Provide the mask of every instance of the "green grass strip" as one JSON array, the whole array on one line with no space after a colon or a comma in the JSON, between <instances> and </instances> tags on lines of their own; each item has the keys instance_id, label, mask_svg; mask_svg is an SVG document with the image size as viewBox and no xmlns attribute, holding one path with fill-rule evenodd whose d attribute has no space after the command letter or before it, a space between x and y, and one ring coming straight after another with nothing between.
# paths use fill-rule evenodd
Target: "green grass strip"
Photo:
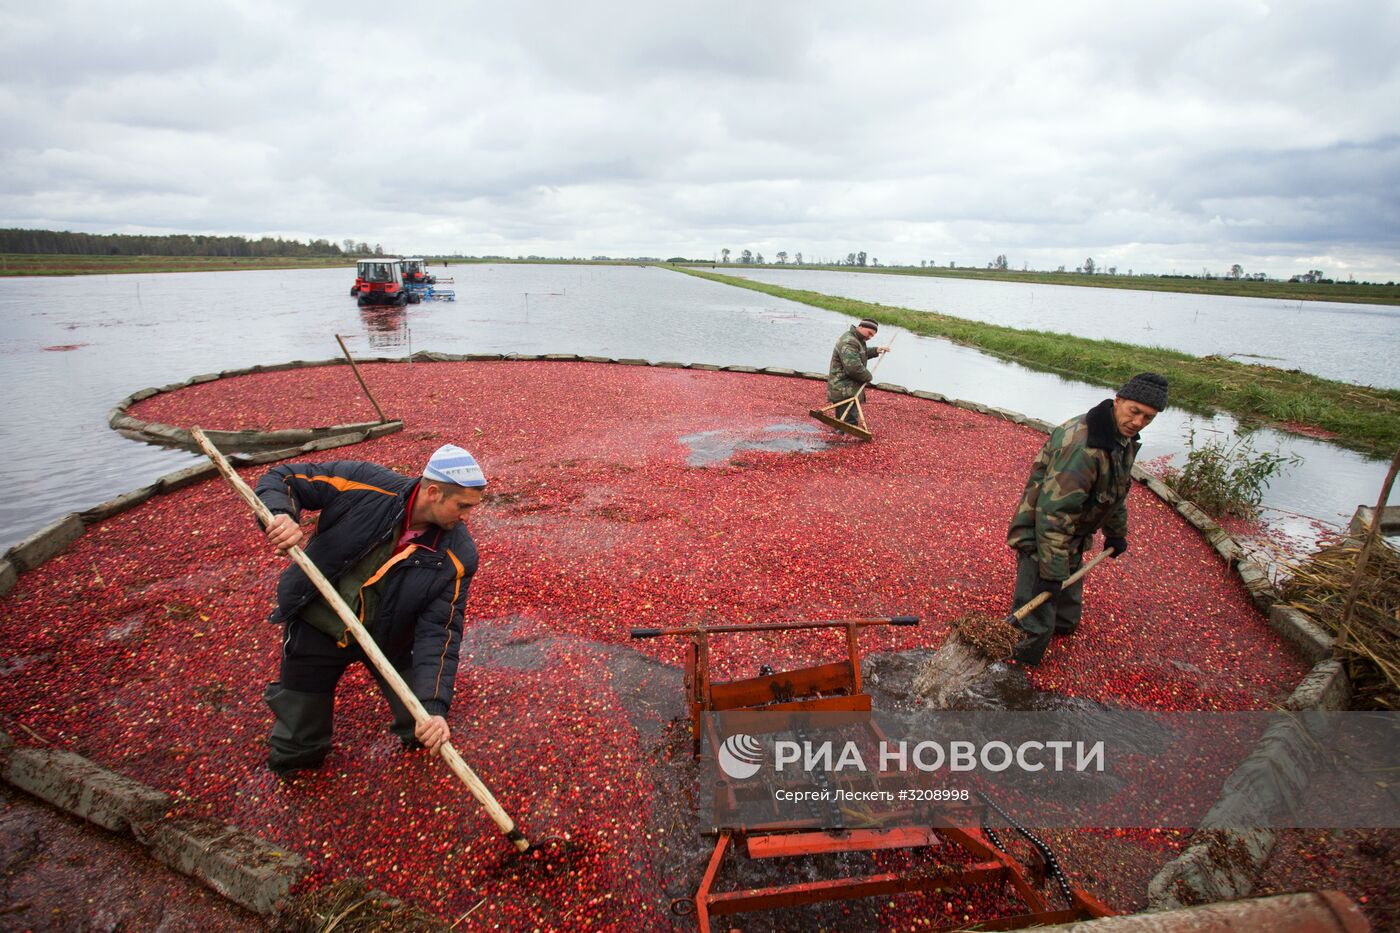
<instances>
[{"instance_id":1,"label":"green grass strip","mask_svg":"<svg viewBox=\"0 0 1400 933\"><path fill-rule=\"evenodd\" d=\"M1197 294L1274 299L1287 302L1316 301L1400 305L1400 285L1350 282L1304 283L1239 279L1157 275L1122 275L936 267L881 266L778 265L767 264L747 268L769 268L967 279L975 280ZM697 267L708 267L712 263L691 263Z\"/></svg>"},{"instance_id":2,"label":"green grass strip","mask_svg":"<svg viewBox=\"0 0 1400 933\"><path fill-rule=\"evenodd\" d=\"M1296 433L1322 437L1374 456L1389 458L1400 444L1400 390L1371 388L1325 379L1298 371L1241 363L1213 356L1199 357L1168 349L994 325L937 313L884 305L676 266L665 266L679 272L860 318L866 317L923 335L944 338L1032 368L1063 374L1088 383L1116 388L1137 372L1153 370L1169 378L1172 403L1200 412L1229 411L1246 424L1265 423Z\"/></svg>"}]
</instances>

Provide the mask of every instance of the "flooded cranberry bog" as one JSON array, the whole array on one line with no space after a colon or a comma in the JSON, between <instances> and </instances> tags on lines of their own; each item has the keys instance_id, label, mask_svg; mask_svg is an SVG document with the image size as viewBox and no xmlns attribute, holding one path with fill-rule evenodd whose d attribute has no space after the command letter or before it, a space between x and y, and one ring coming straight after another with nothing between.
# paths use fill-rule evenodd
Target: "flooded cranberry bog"
<instances>
[{"instance_id":1,"label":"flooded cranberry bog","mask_svg":"<svg viewBox=\"0 0 1400 933\"><path fill-rule=\"evenodd\" d=\"M171 796L171 813L230 824L307 858L306 891L352 876L469 929L688 929L694 921L672 909L693 896L710 844L697 833L679 641L632 642L631 627L918 615L919 627L871 629L860 646L887 689L896 690L961 615L1006 613L1015 570L1004 529L1044 435L1031 426L906 393L875 392L868 413L877 441L862 444L822 428L804 414L824 397L821 383L754 372L536 360L362 364L361 372L399 431L303 459L366 459L414 474L441 443L464 445L484 464L490 491L469 519L482 559L471 589L451 724L454 744L539 849L520 859L441 762L402 750L366 670L353 668L338 692L336 747L321 771L284 784L265 769L263 684L276 678L281 629L266 623L283 561L268 550L243 503L215 476L172 491L93 524L57 556L22 575L0 605L0 717L18 745L68 750ZM1137 483L1129 497L1133 550L1087 582L1083 628L1024 676L1029 693L1141 710L1260 710L1280 705L1311 666L1271 628L1237 574L1177 510ZM148 422L229 431L269 431L369 421L374 415L347 366L315 366L221 378L154 395L131 405L127 415ZM1186 845L1186 833L1166 829L1049 833L1070 876L1119 911L1142 909L1148 879ZM740 677L834 660L844 645L818 632L717 643L710 660L717 676ZM823 924L906 928L921 920L975 919L996 906L938 895L907 895L824 908ZM265 466L239 470L251 484Z\"/></svg>"}]
</instances>

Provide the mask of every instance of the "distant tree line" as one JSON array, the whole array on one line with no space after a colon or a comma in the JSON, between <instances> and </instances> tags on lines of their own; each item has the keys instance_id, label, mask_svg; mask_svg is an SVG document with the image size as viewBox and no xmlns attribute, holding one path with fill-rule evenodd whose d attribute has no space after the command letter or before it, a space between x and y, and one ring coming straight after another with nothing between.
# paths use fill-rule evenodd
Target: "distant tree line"
<instances>
[{"instance_id":1,"label":"distant tree line","mask_svg":"<svg viewBox=\"0 0 1400 933\"><path fill-rule=\"evenodd\" d=\"M339 245L322 238L304 242L266 236L255 240L238 236L99 234L8 228L0 230L0 252L39 254L245 257L332 257L350 255L383 255L383 247L346 239Z\"/></svg>"}]
</instances>

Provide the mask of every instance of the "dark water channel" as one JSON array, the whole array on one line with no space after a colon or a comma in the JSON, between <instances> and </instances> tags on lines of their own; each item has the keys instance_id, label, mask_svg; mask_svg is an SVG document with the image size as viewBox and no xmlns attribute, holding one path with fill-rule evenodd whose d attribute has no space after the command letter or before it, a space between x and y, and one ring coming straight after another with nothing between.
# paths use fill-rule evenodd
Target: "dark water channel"
<instances>
[{"instance_id":1,"label":"dark water channel","mask_svg":"<svg viewBox=\"0 0 1400 933\"><path fill-rule=\"evenodd\" d=\"M196 461L191 455L126 441L106 426L106 413L116 401L138 388L180 381L198 373L296 359L325 359L339 354L333 335L340 332L357 355L405 356L418 348L455 352L566 353L824 370L835 338L851 323L840 315L652 267L473 265L453 267L457 302L416 305L403 312L362 312L348 296L350 269L0 279L0 389L10 402L0 432L6 454L0 497L0 547L7 547L48 522L149 482L161 474ZM903 333L879 372L879 379L1000 406L1058 423L1105 397L1105 390L1006 363L967 348ZM1307 539L1319 522L1342 524L1359 503L1373 504L1385 465L1326 443L1261 430L1254 435L1256 447L1301 455L1305 463L1274 484L1266 500L1273 529ZM1145 434L1144 459L1181 454L1187 430L1232 432L1231 418L1196 419L1170 409ZM785 428L752 444L803 449L810 443L801 430ZM1081 307L1122 298L1110 289L1072 289ZM697 438L692 449L701 460L720 453L713 439ZM888 327L877 342L888 342L897 331ZM995 290L997 283L961 283Z\"/></svg>"}]
</instances>

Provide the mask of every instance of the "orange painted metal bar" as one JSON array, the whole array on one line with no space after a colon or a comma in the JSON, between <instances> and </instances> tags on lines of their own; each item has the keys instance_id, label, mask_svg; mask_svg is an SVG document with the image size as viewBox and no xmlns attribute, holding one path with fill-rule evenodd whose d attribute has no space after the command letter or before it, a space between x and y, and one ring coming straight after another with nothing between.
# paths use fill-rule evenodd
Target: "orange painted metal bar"
<instances>
[{"instance_id":1,"label":"orange painted metal bar","mask_svg":"<svg viewBox=\"0 0 1400 933\"><path fill-rule=\"evenodd\" d=\"M1074 907L1081 915L1096 918L1116 916L1117 912L1099 900L1077 886L1072 885L1070 889L1071 899Z\"/></svg>"},{"instance_id":2,"label":"orange painted metal bar","mask_svg":"<svg viewBox=\"0 0 1400 933\"><path fill-rule=\"evenodd\" d=\"M865 693L848 696L818 697L771 704L760 707L754 707L752 711L765 713L776 712L799 711L814 712L818 711L833 712L869 712L872 708L870 696Z\"/></svg>"},{"instance_id":3,"label":"orange painted metal bar","mask_svg":"<svg viewBox=\"0 0 1400 933\"><path fill-rule=\"evenodd\" d=\"M761 633L819 628L840 627L851 625L862 627L886 625L914 626L920 622L919 616L893 616L889 617L867 617L833 620L780 622L761 624L724 624L708 626L692 626L672 628L632 628L630 635L634 638L750 632Z\"/></svg>"},{"instance_id":4,"label":"orange painted metal bar","mask_svg":"<svg viewBox=\"0 0 1400 933\"><path fill-rule=\"evenodd\" d=\"M936 846L940 841L939 833L923 827L903 827L889 830L851 830L838 837L828 832L817 832L756 836L747 839L747 852L750 858L771 858L839 852Z\"/></svg>"},{"instance_id":5,"label":"orange painted metal bar","mask_svg":"<svg viewBox=\"0 0 1400 933\"><path fill-rule=\"evenodd\" d=\"M1019 864L1008 855L989 844L980 830L957 827L948 827L943 830L949 837L978 857L993 860L1001 864L1007 869L1010 882L1020 897L1033 911L1042 912L1049 909L1049 905L1043 896L1030 887Z\"/></svg>"},{"instance_id":6,"label":"orange painted metal bar","mask_svg":"<svg viewBox=\"0 0 1400 933\"><path fill-rule=\"evenodd\" d=\"M732 838L731 833L725 832L720 835L696 894L695 899L698 926L700 933L710 933L709 914L710 892Z\"/></svg>"},{"instance_id":7,"label":"orange painted metal bar","mask_svg":"<svg viewBox=\"0 0 1400 933\"><path fill-rule=\"evenodd\" d=\"M714 894L708 897L708 913L716 915L799 906L820 902L924 891L933 891L996 883L1005 876L1005 867L996 863L978 863L961 870L957 876L904 876L897 873L885 873Z\"/></svg>"},{"instance_id":8,"label":"orange painted metal bar","mask_svg":"<svg viewBox=\"0 0 1400 933\"><path fill-rule=\"evenodd\" d=\"M779 699L792 699L804 696L841 691L849 693L858 692L853 663L849 661L838 661L814 667L716 684L710 689L710 709L718 711L761 705Z\"/></svg>"}]
</instances>

